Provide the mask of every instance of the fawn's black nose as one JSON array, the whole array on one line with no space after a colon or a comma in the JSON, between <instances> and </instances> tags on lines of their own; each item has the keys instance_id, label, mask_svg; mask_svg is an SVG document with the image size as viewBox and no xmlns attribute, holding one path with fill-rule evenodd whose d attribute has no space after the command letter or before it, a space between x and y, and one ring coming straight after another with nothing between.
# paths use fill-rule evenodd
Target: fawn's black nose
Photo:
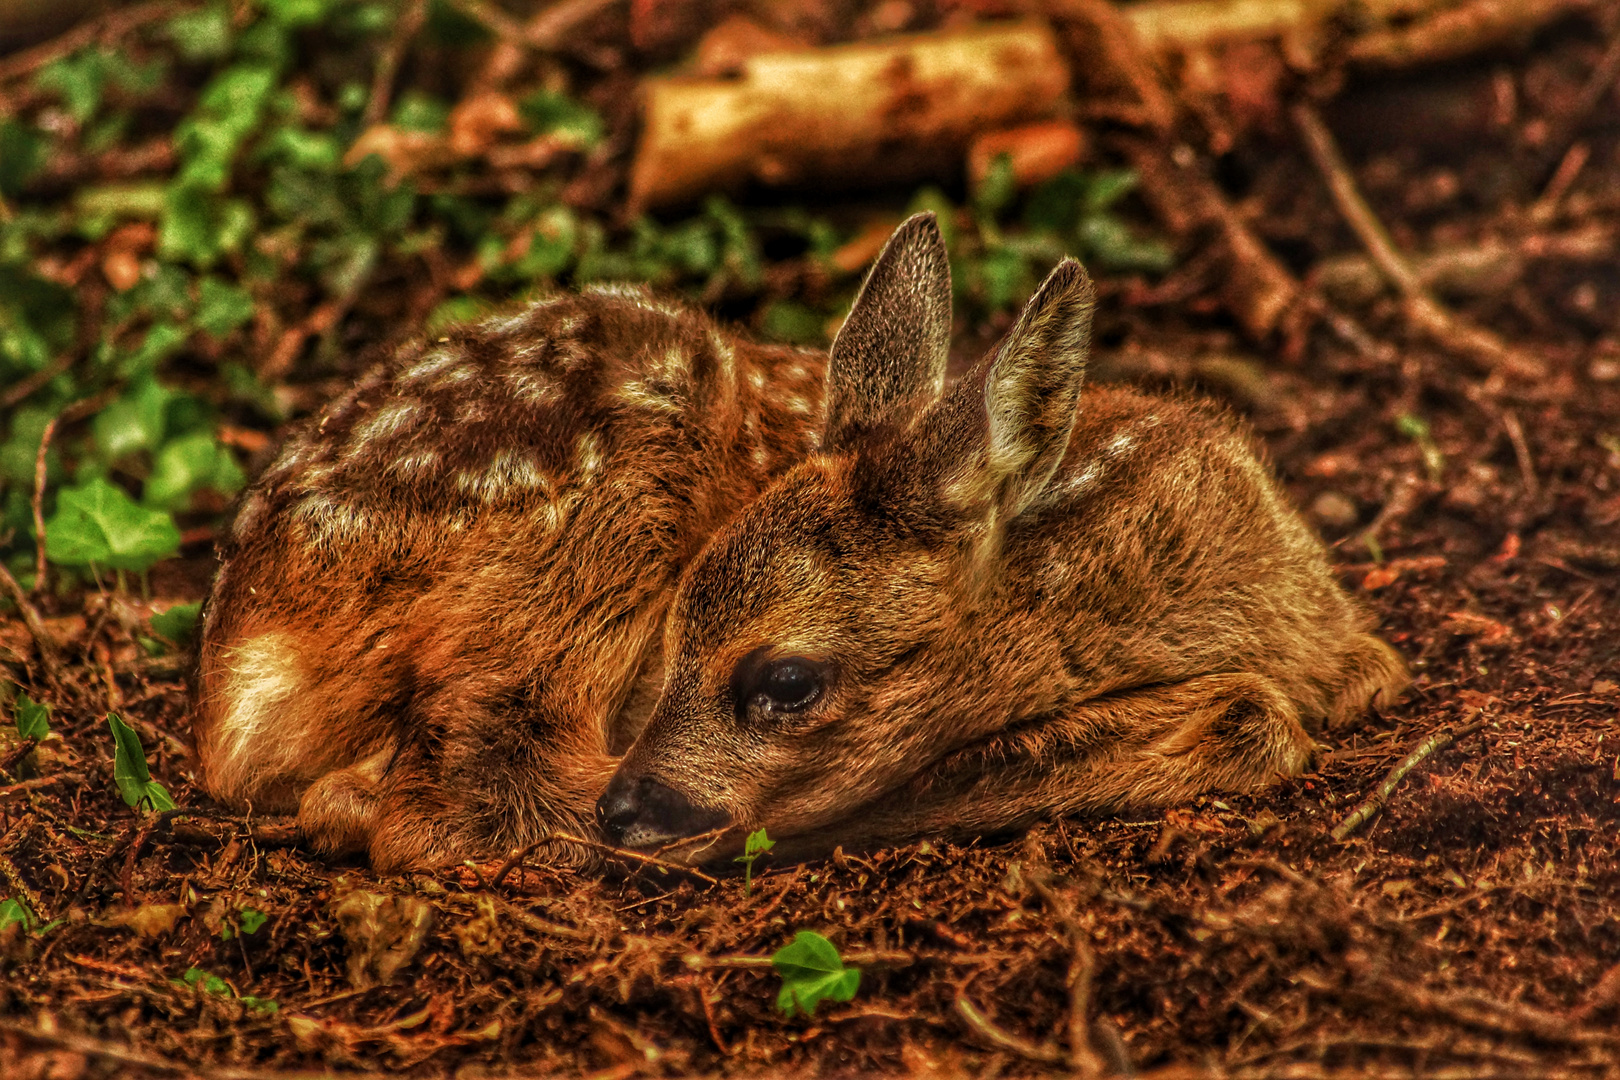
<instances>
[{"instance_id":1,"label":"fawn's black nose","mask_svg":"<svg viewBox=\"0 0 1620 1080\"><path fill-rule=\"evenodd\" d=\"M696 806L685 794L649 776L633 776L621 770L613 778L596 805L597 819L610 839L619 846L629 848L652 847L708 831L726 823L730 818L726 813Z\"/></svg>"}]
</instances>

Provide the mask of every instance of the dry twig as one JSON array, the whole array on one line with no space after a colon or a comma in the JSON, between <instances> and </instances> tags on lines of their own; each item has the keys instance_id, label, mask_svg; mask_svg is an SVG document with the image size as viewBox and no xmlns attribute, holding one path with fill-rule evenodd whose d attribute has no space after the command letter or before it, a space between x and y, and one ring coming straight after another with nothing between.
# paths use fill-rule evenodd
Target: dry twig
<instances>
[{"instance_id":1,"label":"dry twig","mask_svg":"<svg viewBox=\"0 0 1620 1080\"><path fill-rule=\"evenodd\" d=\"M52 40L6 58L0 62L0 84L29 74L100 39L119 38L148 23L157 21L179 11L182 5L174 0L154 0L148 3L122 9L112 9L102 16L85 22Z\"/></svg>"},{"instance_id":2,"label":"dry twig","mask_svg":"<svg viewBox=\"0 0 1620 1080\"><path fill-rule=\"evenodd\" d=\"M1492 332L1456 316L1436 300L1395 245L1381 221L1361 195L1333 136L1312 106L1300 102L1290 110L1310 156L1321 173L1342 216L1361 241L1377 268L1405 299L1405 315L1414 327L1443 347L1484 361L1493 368L1500 367L1528 377L1545 374L1543 364L1504 343Z\"/></svg>"},{"instance_id":3,"label":"dry twig","mask_svg":"<svg viewBox=\"0 0 1620 1080\"><path fill-rule=\"evenodd\" d=\"M1404 778L1422 762L1460 739L1477 732L1485 726L1485 721L1477 720L1452 731L1438 732L1427 737L1393 768L1382 783L1335 826L1330 835L1337 841L1343 841L1377 814L1383 807Z\"/></svg>"},{"instance_id":4,"label":"dry twig","mask_svg":"<svg viewBox=\"0 0 1620 1080\"><path fill-rule=\"evenodd\" d=\"M38 739L33 736L29 736L10 748L4 755L0 755L0 773L9 773L38 746Z\"/></svg>"},{"instance_id":5,"label":"dry twig","mask_svg":"<svg viewBox=\"0 0 1620 1080\"><path fill-rule=\"evenodd\" d=\"M399 12L390 40L378 56L363 121L362 131L380 123L386 118L398 69L409 44L424 23L427 11L427 0L413 0Z\"/></svg>"},{"instance_id":6,"label":"dry twig","mask_svg":"<svg viewBox=\"0 0 1620 1080\"><path fill-rule=\"evenodd\" d=\"M0 800L19 794L24 794L62 784L69 785L77 785L85 780L84 775L79 773L59 773L24 781L4 787L0 787Z\"/></svg>"},{"instance_id":7,"label":"dry twig","mask_svg":"<svg viewBox=\"0 0 1620 1080\"><path fill-rule=\"evenodd\" d=\"M47 577L46 536L43 513L43 501L47 476L47 455L59 418L53 417L46 425L42 433L35 461L34 484L31 506L36 533L36 576L32 593L38 597L44 590Z\"/></svg>"},{"instance_id":8,"label":"dry twig","mask_svg":"<svg viewBox=\"0 0 1620 1080\"><path fill-rule=\"evenodd\" d=\"M1052 1044L1038 1044L1000 1028L974 1006L964 994L958 994L954 1002L956 1011L972 1032L996 1049L1006 1050L1032 1061L1057 1064L1064 1060L1064 1053Z\"/></svg>"},{"instance_id":9,"label":"dry twig","mask_svg":"<svg viewBox=\"0 0 1620 1080\"><path fill-rule=\"evenodd\" d=\"M553 832L542 841L575 844L604 854L668 872L672 871L693 877L710 885L718 885L718 879L698 869L634 851L620 848L566 832Z\"/></svg>"},{"instance_id":10,"label":"dry twig","mask_svg":"<svg viewBox=\"0 0 1620 1080\"><path fill-rule=\"evenodd\" d=\"M40 653L48 678L54 683L59 681L61 672L60 664L56 652L56 644L29 598L7 567L0 563L0 587L12 600L17 607Z\"/></svg>"}]
</instances>

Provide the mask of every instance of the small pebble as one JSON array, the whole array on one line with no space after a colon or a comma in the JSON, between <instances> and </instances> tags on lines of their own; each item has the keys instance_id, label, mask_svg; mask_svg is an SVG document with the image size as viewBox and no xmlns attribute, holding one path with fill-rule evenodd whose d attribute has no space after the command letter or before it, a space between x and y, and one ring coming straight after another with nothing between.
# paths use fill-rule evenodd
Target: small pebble
<instances>
[{"instance_id":1,"label":"small pebble","mask_svg":"<svg viewBox=\"0 0 1620 1080\"><path fill-rule=\"evenodd\" d=\"M1311 512L1322 524L1340 528L1346 528L1355 524L1359 519L1360 513L1354 502L1348 497L1336 491L1326 491L1317 496L1311 507Z\"/></svg>"}]
</instances>

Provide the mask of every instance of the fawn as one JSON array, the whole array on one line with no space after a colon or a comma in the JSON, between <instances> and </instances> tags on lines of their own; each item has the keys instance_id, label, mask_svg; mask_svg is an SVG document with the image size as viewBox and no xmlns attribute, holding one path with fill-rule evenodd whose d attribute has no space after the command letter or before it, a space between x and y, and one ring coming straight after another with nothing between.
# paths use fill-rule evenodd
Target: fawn
<instances>
[{"instance_id":1,"label":"fawn","mask_svg":"<svg viewBox=\"0 0 1620 1080\"><path fill-rule=\"evenodd\" d=\"M639 290L606 289L559 297L406 350L372 372L293 437L240 504L205 611L192 710L203 787L224 802L272 812L296 811L305 838L324 853L367 852L378 870L395 870L502 853L556 829L593 830L591 808L648 713L661 684L661 631L679 572L720 524L805 454L819 435L825 353L740 342L702 316L664 307Z\"/></svg>"},{"instance_id":2,"label":"fawn","mask_svg":"<svg viewBox=\"0 0 1620 1080\"><path fill-rule=\"evenodd\" d=\"M1077 419L1093 292L1078 264L1066 261L1041 288L1000 350L945 392L952 292L943 242L930 214L899 228L868 276L829 354L753 346L631 290L562 297L409 350L370 374L294 438L243 501L205 612L194 721L204 787L224 801L298 812L302 832L324 852L365 851L383 871L494 855L596 818L613 841L701 862L729 857L747 828L767 824L784 854L1014 827L1042 815L1168 804L1207 790L1251 790L1310 763L1313 729L1404 686L1403 667L1333 580L1319 543L1285 503L1244 438L1209 408L1114 390L1089 392Z\"/></svg>"},{"instance_id":3,"label":"fawn","mask_svg":"<svg viewBox=\"0 0 1620 1080\"><path fill-rule=\"evenodd\" d=\"M1042 816L1169 805L1209 790L1249 791L1306 769L1317 749L1311 734L1405 688L1405 666L1336 583L1319 541L1286 501L1246 438L1208 406L1107 388L1081 394L1095 293L1079 263L1065 260L1041 286L999 349L942 393L952 291L943 245L931 222L912 220L878 259L829 355L825 424L815 451L722 526L684 573L666 624L662 694L597 806L603 828L617 843L702 862L736 855L748 829L767 825L782 857L933 835L967 837L1022 826Z\"/></svg>"}]
</instances>

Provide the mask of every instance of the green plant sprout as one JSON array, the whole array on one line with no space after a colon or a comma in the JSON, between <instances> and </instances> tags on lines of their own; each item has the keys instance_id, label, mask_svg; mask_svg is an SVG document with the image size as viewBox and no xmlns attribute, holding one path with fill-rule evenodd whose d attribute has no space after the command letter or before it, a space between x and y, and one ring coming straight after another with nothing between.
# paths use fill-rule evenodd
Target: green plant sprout
<instances>
[{"instance_id":1,"label":"green plant sprout","mask_svg":"<svg viewBox=\"0 0 1620 1080\"><path fill-rule=\"evenodd\" d=\"M751 895L751 880L752 868L755 860L768 853L774 846L775 842L770 839L764 827L747 836L745 843L745 854L735 857L734 861L743 864L745 869L745 897Z\"/></svg>"},{"instance_id":2,"label":"green plant sprout","mask_svg":"<svg viewBox=\"0 0 1620 1080\"><path fill-rule=\"evenodd\" d=\"M165 786L152 779L138 735L115 714L109 712L107 719L115 741L115 757L114 780L126 804L138 811L144 803L157 812L176 810L176 805Z\"/></svg>"},{"instance_id":3,"label":"green plant sprout","mask_svg":"<svg viewBox=\"0 0 1620 1080\"><path fill-rule=\"evenodd\" d=\"M859 986L861 973L859 969L845 966L836 947L825 937L812 931L799 931L792 942L774 954L770 960L783 981L777 1002L778 1010L790 1017L797 1011L812 1017L821 1000L845 1002L851 1001Z\"/></svg>"},{"instance_id":4,"label":"green plant sprout","mask_svg":"<svg viewBox=\"0 0 1620 1080\"><path fill-rule=\"evenodd\" d=\"M20 739L32 739L42 741L51 733L48 721L50 705L32 701L26 693L20 693L13 706L13 717L16 730Z\"/></svg>"},{"instance_id":5,"label":"green plant sprout","mask_svg":"<svg viewBox=\"0 0 1620 1080\"><path fill-rule=\"evenodd\" d=\"M274 1014L279 1011L279 1003L271 999L239 994L222 978L194 966L185 971L180 980L170 980L175 986L200 987L203 992L211 995L233 999L241 1003L244 1007L261 1013Z\"/></svg>"}]
</instances>

